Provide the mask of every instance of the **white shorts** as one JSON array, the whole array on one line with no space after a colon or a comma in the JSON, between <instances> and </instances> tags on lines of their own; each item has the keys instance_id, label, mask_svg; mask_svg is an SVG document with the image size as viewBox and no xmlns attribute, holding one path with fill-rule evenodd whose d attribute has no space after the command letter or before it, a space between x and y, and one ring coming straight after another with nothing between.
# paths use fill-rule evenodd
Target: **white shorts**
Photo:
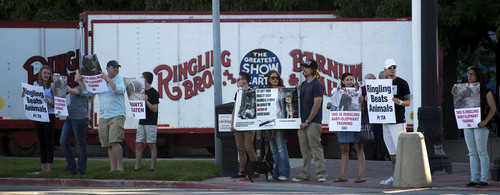
<instances>
[{"instance_id":1,"label":"white shorts","mask_svg":"<svg viewBox=\"0 0 500 195\"><path fill-rule=\"evenodd\" d=\"M157 135L157 125L141 125L139 124L137 129L136 138L136 142L149 143L156 143ZM147 138L147 142L146 140Z\"/></svg>"},{"instance_id":2,"label":"white shorts","mask_svg":"<svg viewBox=\"0 0 500 195\"><path fill-rule=\"evenodd\" d=\"M399 123L395 124L383 124L383 135L384 141L390 155L396 155L397 151L398 139L399 135L403 133L406 133L406 123Z\"/></svg>"}]
</instances>

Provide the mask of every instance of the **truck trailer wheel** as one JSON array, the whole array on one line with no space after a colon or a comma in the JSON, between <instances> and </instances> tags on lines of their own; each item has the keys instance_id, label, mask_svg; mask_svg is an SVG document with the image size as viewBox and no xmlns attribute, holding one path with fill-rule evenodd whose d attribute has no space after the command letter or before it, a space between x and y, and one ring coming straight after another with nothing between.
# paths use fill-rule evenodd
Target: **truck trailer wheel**
<instances>
[{"instance_id":1,"label":"truck trailer wheel","mask_svg":"<svg viewBox=\"0 0 500 195\"><path fill-rule=\"evenodd\" d=\"M19 144L15 139L9 139L9 145L8 143L9 152L14 156L25 157L29 157L33 156L36 152L37 151L38 141L35 142L32 146L24 148L21 146Z\"/></svg>"}]
</instances>

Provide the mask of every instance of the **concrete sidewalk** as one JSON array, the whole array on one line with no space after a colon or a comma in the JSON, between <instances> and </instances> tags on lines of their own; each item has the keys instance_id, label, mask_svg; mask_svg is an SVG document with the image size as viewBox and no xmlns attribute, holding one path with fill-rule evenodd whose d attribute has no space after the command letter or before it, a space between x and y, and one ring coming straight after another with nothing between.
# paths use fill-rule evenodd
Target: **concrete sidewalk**
<instances>
[{"instance_id":1,"label":"concrete sidewalk","mask_svg":"<svg viewBox=\"0 0 500 195\"><path fill-rule=\"evenodd\" d=\"M357 160L350 160L348 166L348 182L333 182L333 179L340 177L340 159L326 159L326 169L329 176L326 182L319 182L314 177L309 181L298 182L286 181L281 182L277 181L266 182L265 176L261 176L255 179L255 183L252 183L245 179L233 179L229 177L218 177L199 182L181 181L162 181L140 180L107 180L73 179L52 179L10 178L0 178L0 185L33 185L56 186L108 187L137 188L174 188L197 189L250 189L258 187L260 188L293 189L298 188L309 189L310 187L321 189L346 188L351 189L369 189L386 190L393 189L391 185L383 185L379 184L380 181L388 178L392 173L392 167L390 161L366 161L366 165L365 176L366 182L360 183L353 183L357 175ZM470 181L469 164L465 163L453 163L453 174L445 175L432 175L432 187L427 189L435 190L468 191L496 191L500 192L500 183L496 181L490 181L490 186L483 188L465 188L465 184ZM299 175L301 171L302 159L291 159L291 178ZM311 173L315 173L314 167Z\"/></svg>"}]
</instances>

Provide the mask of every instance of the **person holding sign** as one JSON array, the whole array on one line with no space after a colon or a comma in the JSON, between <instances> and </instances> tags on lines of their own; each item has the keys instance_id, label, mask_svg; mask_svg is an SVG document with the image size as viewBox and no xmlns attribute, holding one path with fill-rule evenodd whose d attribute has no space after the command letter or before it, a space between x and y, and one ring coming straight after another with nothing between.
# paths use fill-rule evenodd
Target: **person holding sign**
<instances>
[{"instance_id":1,"label":"person holding sign","mask_svg":"<svg viewBox=\"0 0 500 195\"><path fill-rule=\"evenodd\" d=\"M311 157L313 158L316 169L316 175L319 182L325 182L327 178L327 174L325 170L325 163L323 150L323 146L321 145L322 121L322 107L324 87L322 83L318 80L320 77L317 61L310 60L305 63L299 65L303 66L303 74L306 80L297 86L300 90L300 108L302 122L298 131L299 144L303 160L303 165L301 174L291 180L296 182L300 181L309 180L311 165Z\"/></svg>"},{"instance_id":2,"label":"person holding sign","mask_svg":"<svg viewBox=\"0 0 500 195\"><path fill-rule=\"evenodd\" d=\"M143 143L148 143L151 154L151 160L150 171L155 172L156 163L157 157L157 149L156 145L157 131L158 109L159 101L159 94L157 90L151 86L153 79L153 74L150 72L143 72L142 75L145 81L145 89L144 100L146 104L146 119L140 119L136 135L136 150L135 148L136 159L134 171L140 170L141 165L142 149Z\"/></svg>"},{"instance_id":3,"label":"person holding sign","mask_svg":"<svg viewBox=\"0 0 500 195\"><path fill-rule=\"evenodd\" d=\"M77 71L74 80L74 81L80 85L73 88L67 86L66 90L70 95L70 103L68 106L68 116L65 121L62 131L61 135L60 140L61 147L67 163L65 170L70 171L74 175L81 175L86 174L87 158L86 132L86 128L88 124L89 120L87 111L88 101L89 96L81 94L83 91L81 86L84 86L83 79L79 71ZM74 155L73 150L70 145L70 139L74 136L77 143L78 149L78 167L76 164Z\"/></svg>"},{"instance_id":4,"label":"person holding sign","mask_svg":"<svg viewBox=\"0 0 500 195\"><path fill-rule=\"evenodd\" d=\"M343 182L347 181L347 169L349 157L349 143L353 143L355 148L358 159L358 178L354 182L358 183L365 182L364 176L365 162L365 155L363 149L363 143L357 143L356 140L357 135L355 135L360 133L359 132L355 132L337 131L338 138L338 142L340 143L342 155L341 156L341 177L338 178L332 181L337 182ZM350 87L354 87L354 76L350 73L344 73L341 78L341 88ZM362 95L359 98L360 103L362 103L364 99ZM345 108L341 110L350 110ZM329 106L332 103L328 103ZM338 90L334 89L332 90Z\"/></svg>"},{"instance_id":5,"label":"person holding sign","mask_svg":"<svg viewBox=\"0 0 500 195\"><path fill-rule=\"evenodd\" d=\"M496 107L491 90L487 86L484 73L479 67L474 66L468 68L468 83L480 82L480 99L481 121L477 124L478 128L468 128L464 129L464 134L465 140L469 153L470 163L471 181L465 187L488 186L488 178L489 162L490 162L487 150L487 146L489 131L486 125L490 123L496 111ZM451 94L455 94L455 88L452 88Z\"/></svg>"},{"instance_id":6,"label":"person holding sign","mask_svg":"<svg viewBox=\"0 0 500 195\"><path fill-rule=\"evenodd\" d=\"M108 74L101 72L103 78L107 83L107 91L99 93L99 105L100 109L99 118L99 130L98 128L99 139L102 147L108 147L108 155L110 162L111 168L110 172L113 171L123 172L123 150L121 144L124 138L124 125L126 117L125 96L125 86L123 77L119 76L119 68L121 67L116 60L112 60L107 63L107 69ZM82 85L82 89L85 91L84 94L93 94L87 90L85 85Z\"/></svg>"},{"instance_id":7,"label":"person holding sign","mask_svg":"<svg viewBox=\"0 0 500 195\"><path fill-rule=\"evenodd\" d=\"M391 161L394 168L395 165L398 142L398 138L401 133L406 133L405 112L405 107L410 106L410 91L408 83L403 79L395 75L397 66L395 60L391 59L387 59L384 63L384 70L388 79L392 79L392 84L393 96L392 100L395 104L395 108L396 124L383 124L383 129L384 141L391 157ZM383 185L387 185L393 183L393 177L391 177L379 183Z\"/></svg>"},{"instance_id":8,"label":"person holding sign","mask_svg":"<svg viewBox=\"0 0 500 195\"><path fill-rule=\"evenodd\" d=\"M254 174L252 173L245 173L245 166L247 162L247 153L250 161L257 161L257 157L254 148L254 143L255 131L252 130L248 131L236 131L234 127L234 119L236 107L236 93L235 96L235 103L232 114L232 118L231 131L234 132L235 139L238 153L239 161L239 173L231 178L245 178L247 174ZM243 90L254 90L248 86L251 79L251 75L246 72L240 72L237 81L237 87L239 87Z\"/></svg>"},{"instance_id":9,"label":"person holding sign","mask_svg":"<svg viewBox=\"0 0 500 195\"><path fill-rule=\"evenodd\" d=\"M287 147L286 142L286 130L270 130L265 133L270 133L270 137L269 142L271 150L273 155L274 161L274 168L271 175L268 177L276 178L280 181L286 181L290 176L290 165ZM283 81L279 73L275 70L270 70L267 76L267 88L283 88L284 86Z\"/></svg>"},{"instance_id":10,"label":"person holding sign","mask_svg":"<svg viewBox=\"0 0 500 195\"><path fill-rule=\"evenodd\" d=\"M52 170L52 166L54 157L54 137L55 115L55 111L54 107L55 105L52 85L53 83L52 71L50 67L46 65L43 65L38 74L37 82L39 86L43 86L44 94L45 97L44 100L46 102L48 110L50 122L43 122L35 121L34 125L38 140L39 144L40 154L40 159L42 170L42 172L49 172ZM21 97L24 97L24 91Z\"/></svg>"}]
</instances>

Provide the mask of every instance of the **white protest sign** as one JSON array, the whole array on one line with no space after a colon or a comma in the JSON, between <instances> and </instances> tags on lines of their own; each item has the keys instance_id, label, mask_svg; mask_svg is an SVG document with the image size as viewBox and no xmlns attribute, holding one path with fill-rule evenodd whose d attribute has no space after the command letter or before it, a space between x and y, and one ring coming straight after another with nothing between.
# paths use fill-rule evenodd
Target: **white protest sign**
<instances>
[{"instance_id":1,"label":"white protest sign","mask_svg":"<svg viewBox=\"0 0 500 195\"><path fill-rule=\"evenodd\" d=\"M218 132L231 132L231 131L232 115L230 114L219 114L218 117Z\"/></svg>"},{"instance_id":2,"label":"white protest sign","mask_svg":"<svg viewBox=\"0 0 500 195\"><path fill-rule=\"evenodd\" d=\"M455 84L454 87L455 90L453 95L454 103L454 110L458 128L460 129L471 128L477 128L478 123L481 122L480 95L480 86L479 81L475 83L469 83Z\"/></svg>"},{"instance_id":3,"label":"white protest sign","mask_svg":"<svg viewBox=\"0 0 500 195\"><path fill-rule=\"evenodd\" d=\"M34 86L29 84L23 83L22 84L22 85L24 96L23 98L25 114L28 119L31 120L42 122L50 122L48 111L48 107L47 104L44 99L45 99L44 90L42 86Z\"/></svg>"},{"instance_id":4,"label":"white protest sign","mask_svg":"<svg viewBox=\"0 0 500 195\"><path fill-rule=\"evenodd\" d=\"M344 88L340 89L338 88L332 90L332 101L331 99L332 106L330 114L329 131L342 131L359 132L361 127L361 110L360 97L362 97L361 90L358 88Z\"/></svg>"},{"instance_id":5,"label":"white protest sign","mask_svg":"<svg viewBox=\"0 0 500 195\"><path fill-rule=\"evenodd\" d=\"M99 93L108 91L108 89L107 82L103 79L102 78L102 74L100 74L91 76L82 75L83 79L83 81L85 84L88 91L94 93Z\"/></svg>"},{"instance_id":6,"label":"white protest sign","mask_svg":"<svg viewBox=\"0 0 500 195\"><path fill-rule=\"evenodd\" d=\"M135 119L145 119L146 117L146 110L145 112L146 107L144 99L145 89L145 82L143 78L124 78L124 82L126 87L126 91L128 96L129 102L131 108L132 114Z\"/></svg>"},{"instance_id":7,"label":"white protest sign","mask_svg":"<svg viewBox=\"0 0 500 195\"><path fill-rule=\"evenodd\" d=\"M300 125L298 98L298 92L296 88L267 88L269 89L246 90L238 90L235 108L234 125L235 129L240 131L243 130L257 130L280 129L298 129Z\"/></svg>"},{"instance_id":8,"label":"white protest sign","mask_svg":"<svg viewBox=\"0 0 500 195\"><path fill-rule=\"evenodd\" d=\"M60 75L57 73L55 73L53 79L54 77L54 86L53 84L54 90L54 101L55 105L54 107L56 114L60 115L61 116L68 116L68 112L66 100L67 80L67 76Z\"/></svg>"},{"instance_id":9,"label":"white protest sign","mask_svg":"<svg viewBox=\"0 0 500 195\"><path fill-rule=\"evenodd\" d=\"M368 98L367 102L368 106L369 122L372 123L382 124L389 123L396 123L395 112L395 106L392 100L393 96L392 79L381 79L379 80L366 80L366 89Z\"/></svg>"}]
</instances>

